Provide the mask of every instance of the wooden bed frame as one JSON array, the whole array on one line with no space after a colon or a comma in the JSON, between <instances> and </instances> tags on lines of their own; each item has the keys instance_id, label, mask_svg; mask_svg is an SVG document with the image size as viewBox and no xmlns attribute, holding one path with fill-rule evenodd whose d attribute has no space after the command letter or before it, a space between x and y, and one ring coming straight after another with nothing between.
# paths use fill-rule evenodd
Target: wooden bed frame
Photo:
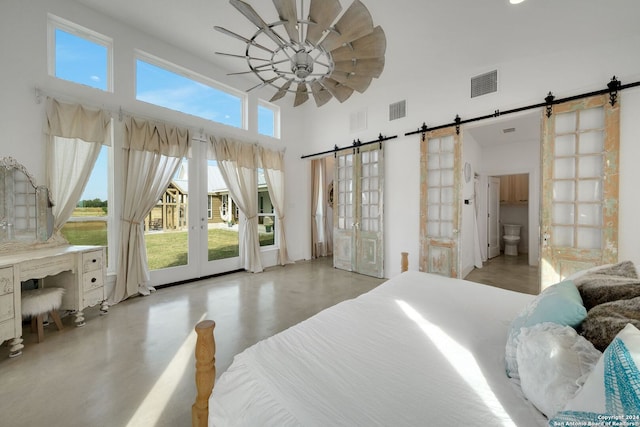
<instances>
[{"instance_id":1,"label":"wooden bed frame","mask_svg":"<svg viewBox=\"0 0 640 427\"><path fill-rule=\"evenodd\" d=\"M195 377L197 392L195 403L192 406L192 427L207 427L208 423L208 405L215 381L216 374L215 361L215 340L213 332L215 327L215 322L211 320L203 320L196 325L195 329L197 336L195 351L196 365L196 370Z\"/></svg>"},{"instance_id":2,"label":"wooden bed frame","mask_svg":"<svg viewBox=\"0 0 640 427\"><path fill-rule=\"evenodd\" d=\"M196 383L197 393L195 402L192 406L192 427L207 427L208 423L209 399L213 389L216 375L215 360L215 352L216 348L214 334L215 322L211 320L203 320L196 325L195 329L197 336L195 351L196 365L195 379ZM401 272L408 271L408 252L401 252Z\"/></svg>"}]
</instances>

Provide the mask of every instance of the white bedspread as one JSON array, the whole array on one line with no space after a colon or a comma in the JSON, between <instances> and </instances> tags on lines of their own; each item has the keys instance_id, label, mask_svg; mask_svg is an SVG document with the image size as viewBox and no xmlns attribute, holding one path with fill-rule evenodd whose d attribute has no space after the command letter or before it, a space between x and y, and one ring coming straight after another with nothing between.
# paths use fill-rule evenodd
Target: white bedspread
<instances>
[{"instance_id":1,"label":"white bedspread","mask_svg":"<svg viewBox=\"0 0 640 427\"><path fill-rule=\"evenodd\" d=\"M355 299L338 304L295 326L253 346L236 356L230 368L221 376L214 389L210 402L210 426L522 426L546 426L546 420L522 395L519 389L505 376L504 351L509 323L532 296L469 282L416 272L406 272Z\"/></svg>"}]
</instances>

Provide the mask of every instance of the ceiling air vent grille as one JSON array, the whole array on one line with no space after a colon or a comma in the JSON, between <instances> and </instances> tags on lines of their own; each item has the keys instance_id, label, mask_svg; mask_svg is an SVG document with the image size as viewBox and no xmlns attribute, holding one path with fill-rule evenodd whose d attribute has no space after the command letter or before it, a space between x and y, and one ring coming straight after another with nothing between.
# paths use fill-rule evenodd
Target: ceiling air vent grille
<instances>
[{"instance_id":1,"label":"ceiling air vent grille","mask_svg":"<svg viewBox=\"0 0 640 427\"><path fill-rule=\"evenodd\" d=\"M356 132L361 131L367 129L367 109L356 112L350 114L350 132Z\"/></svg>"},{"instance_id":2,"label":"ceiling air vent grille","mask_svg":"<svg viewBox=\"0 0 640 427\"><path fill-rule=\"evenodd\" d=\"M497 70L496 70L471 78L471 98L495 92L497 92Z\"/></svg>"},{"instance_id":3,"label":"ceiling air vent grille","mask_svg":"<svg viewBox=\"0 0 640 427\"><path fill-rule=\"evenodd\" d=\"M406 117L406 99L398 102L390 104L389 107L389 121L391 121L405 117Z\"/></svg>"}]
</instances>

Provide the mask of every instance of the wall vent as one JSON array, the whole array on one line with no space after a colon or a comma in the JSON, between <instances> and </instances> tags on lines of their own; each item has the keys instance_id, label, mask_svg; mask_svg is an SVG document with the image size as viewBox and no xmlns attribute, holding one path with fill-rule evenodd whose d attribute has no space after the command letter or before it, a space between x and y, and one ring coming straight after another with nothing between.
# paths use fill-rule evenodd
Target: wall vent
<instances>
[{"instance_id":1,"label":"wall vent","mask_svg":"<svg viewBox=\"0 0 640 427\"><path fill-rule=\"evenodd\" d=\"M351 113L350 118L350 132L356 132L368 129L367 128L367 110L365 109L357 112Z\"/></svg>"},{"instance_id":2,"label":"wall vent","mask_svg":"<svg viewBox=\"0 0 640 427\"><path fill-rule=\"evenodd\" d=\"M471 78L471 98L495 92L497 92L497 70L495 70L481 75L479 75Z\"/></svg>"},{"instance_id":3,"label":"wall vent","mask_svg":"<svg viewBox=\"0 0 640 427\"><path fill-rule=\"evenodd\" d=\"M401 100L403 101L396 102L389 105L389 121L391 121L405 117L406 117L406 100Z\"/></svg>"}]
</instances>

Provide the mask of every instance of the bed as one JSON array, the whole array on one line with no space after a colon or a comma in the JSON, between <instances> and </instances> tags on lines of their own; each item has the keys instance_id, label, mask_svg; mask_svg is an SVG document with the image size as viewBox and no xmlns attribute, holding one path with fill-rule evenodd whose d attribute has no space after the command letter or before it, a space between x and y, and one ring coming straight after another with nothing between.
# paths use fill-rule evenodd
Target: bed
<instances>
[{"instance_id":1,"label":"bed","mask_svg":"<svg viewBox=\"0 0 640 427\"><path fill-rule=\"evenodd\" d=\"M523 395L517 384L506 376L504 358L507 331L512 319L535 297L463 280L410 271L403 273L355 299L343 302L325 310L305 321L249 348L235 357L231 366L219 379L207 403L200 394L194 406L194 418L206 425L203 414L209 404L208 425L319 426L413 426L417 425L544 426L548 421ZM213 382L200 380L205 395ZM200 350L205 359L213 357L211 350ZM204 370L208 366L206 362L199 362ZM213 328L210 321L203 329Z\"/></svg>"}]
</instances>

